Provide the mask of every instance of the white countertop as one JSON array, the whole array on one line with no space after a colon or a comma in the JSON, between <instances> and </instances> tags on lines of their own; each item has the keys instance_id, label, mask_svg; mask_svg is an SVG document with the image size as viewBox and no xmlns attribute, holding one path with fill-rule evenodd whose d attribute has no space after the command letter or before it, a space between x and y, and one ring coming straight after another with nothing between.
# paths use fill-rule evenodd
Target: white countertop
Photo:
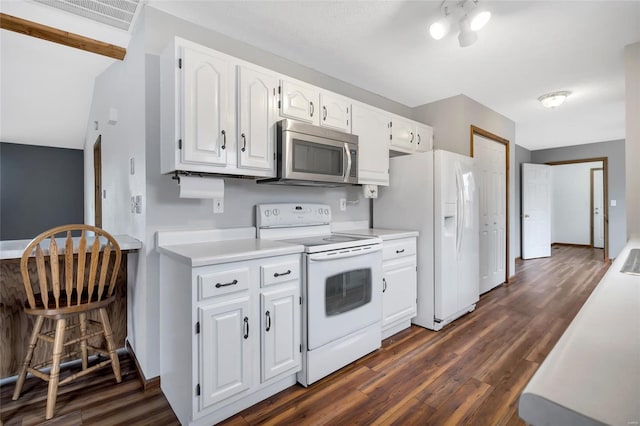
<instances>
[{"instance_id":1,"label":"white countertop","mask_svg":"<svg viewBox=\"0 0 640 426\"><path fill-rule=\"evenodd\" d=\"M16 240L0 241L0 260L11 259L21 259L23 252L32 240L30 239L25 239L23 240ZM113 235L122 251L131 250L137 250L142 248L142 242L128 235ZM56 238L56 241L62 252L64 251L64 238ZM74 237L73 240L77 241L80 237ZM93 238L88 238L87 241L93 241Z\"/></svg>"},{"instance_id":2,"label":"white countertop","mask_svg":"<svg viewBox=\"0 0 640 426\"><path fill-rule=\"evenodd\" d=\"M519 415L531 425L602 424L627 426L640 424L640 277L619 272L631 248L640 248L640 238L633 238L625 247L523 391L519 403Z\"/></svg>"},{"instance_id":3,"label":"white countertop","mask_svg":"<svg viewBox=\"0 0 640 426\"><path fill-rule=\"evenodd\" d=\"M363 228L359 229L349 229L336 231L343 234L360 235L367 236L378 237L384 241L389 240L412 237L418 237L419 233L418 231L397 230L376 228Z\"/></svg>"},{"instance_id":4,"label":"white countertop","mask_svg":"<svg viewBox=\"0 0 640 426\"><path fill-rule=\"evenodd\" d=\"M244 227L240 228L210 229L196 229L161 231L156 232L156 247L158 252L185 263L192 267L196 267L282 255L300 253L304 250L304 246L277 241L255 238L256 232L255 227Z\"/></svg>"}]
</instances>

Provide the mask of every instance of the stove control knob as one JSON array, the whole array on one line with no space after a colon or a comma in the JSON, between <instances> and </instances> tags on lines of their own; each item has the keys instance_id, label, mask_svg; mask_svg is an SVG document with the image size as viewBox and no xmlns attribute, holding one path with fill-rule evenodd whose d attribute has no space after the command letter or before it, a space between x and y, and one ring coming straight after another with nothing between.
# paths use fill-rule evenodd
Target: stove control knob
<instances>
[{"instance_id":1,"label":"stove control knob","mask_svg":"<svg viewBox=\"0 0 640 426\"><path fill-rule=\"evenodd\" d=\"M324 214L328 215L329 214L329 210L328 209L324 209Z\"/></svg>"},{"instance_id":2,"label":"stove control knob","mask_svg":"<svg viewBox=\"0 0 640 426\"><path fill-rule=\"evenodd\" d=\"M269 217L271 214L270 210L265 210L264 213L265 217Z\"/></svg>"},{"instance_id":3,"label":"stove control knob","mask_svg":"<svg viewBox=\"0 0 640 426\"><path fill-rule=\"evenodd\" d=\"M323 210L324 209L320 208L319 207L318 212L321 216L323 214Z\"/></svg>"},{"instance_id":4,"label":"stove control knob","mask_svg":"<svg viewBox=\"0 0 640 426\"><path fill-rule=\"evenodd\" d=\"M277 209L273 209L273 215L275 216L279 215L280 211L279 213L279 209L275 208Z\"/></svg>"}]
</instances>

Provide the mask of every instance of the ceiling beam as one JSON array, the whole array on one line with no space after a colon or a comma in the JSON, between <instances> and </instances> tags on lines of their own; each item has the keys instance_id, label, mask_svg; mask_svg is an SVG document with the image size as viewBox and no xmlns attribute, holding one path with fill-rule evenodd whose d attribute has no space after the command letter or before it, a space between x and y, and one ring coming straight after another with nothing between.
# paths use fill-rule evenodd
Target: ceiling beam
<instances>
[{"instance_id":1,"label":"ceiling beam","mask_svg":"<svg viewBox=\"0 0 640 426\"><path fill-rule=\"evenodd\" d=\"M110 44L69 32L64 31L51 27L2 13L0 13L0 28L34 37L101 55L120 60L124 59L126 53L126 49L122 47Z\"/></svg>"}]
</instances>

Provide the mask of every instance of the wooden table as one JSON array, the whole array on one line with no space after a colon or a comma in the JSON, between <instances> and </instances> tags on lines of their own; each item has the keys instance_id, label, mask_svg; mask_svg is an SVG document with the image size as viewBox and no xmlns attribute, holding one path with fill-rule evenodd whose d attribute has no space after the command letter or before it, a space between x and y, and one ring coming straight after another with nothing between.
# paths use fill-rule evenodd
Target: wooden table
<instances>
[{"instance_id":1,"label":"wooden table","mask_svg":"<svg viewBox=\"0 0 640 426\"><path fill-rule=\"evenodd\" d=\"M31 240L0 241L0 378L4 378L17 375L25 354L29 337L33 327L34 317L23 314L23 308L26 295L20 272L20 258L23 250ZM127 330L127 266L129 256L137 256L137 250L142 247L141 242L129 236L114 236L122 249L123 255L117 278L116 289L116 300L107 308L116 343L119 348L124 347ZM50 356L50 350L44 345L38 345L34 354L34 363L46 361ZM33 280L36 279L35 257L29 260L29 270ZM46 320L42 331L53 330L54 321ZM88 317L97 320L97 312ZM68 347L66 352L72 352L74 348ZM99 344L101 340L97 340L94 344Z\"/></svg>"}]
</instances>

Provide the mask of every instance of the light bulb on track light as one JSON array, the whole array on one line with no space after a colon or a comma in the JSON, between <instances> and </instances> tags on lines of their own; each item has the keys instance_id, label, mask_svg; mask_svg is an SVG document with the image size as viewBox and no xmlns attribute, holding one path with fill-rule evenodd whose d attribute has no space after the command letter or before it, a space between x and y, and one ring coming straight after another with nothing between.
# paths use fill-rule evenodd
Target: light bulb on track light
<instances>
[{"instance_id":1,"label":"light bulb on track light","mask_svg":"<svg viewBox=\"0 0 640 426\"><path fill-rule=\"evenodd\" d=\"M469 15L470 23L470 29L473 31L477 31L484 27L487 24L491 17L491 13L483 9L477 8Z\"/></svg>"},{"instance_id":2,"label":"light bulb on track light","mask_svg":"<svg viewBox=\"0 0 640 426\"><path fill-rule=\"evenodd\" d=\"M429 32L432 38L436 40L439 40L446 36L449 31L450 25L449 20L445 17L433 23L429 28Z\"/></svg>"}]
</instances>

